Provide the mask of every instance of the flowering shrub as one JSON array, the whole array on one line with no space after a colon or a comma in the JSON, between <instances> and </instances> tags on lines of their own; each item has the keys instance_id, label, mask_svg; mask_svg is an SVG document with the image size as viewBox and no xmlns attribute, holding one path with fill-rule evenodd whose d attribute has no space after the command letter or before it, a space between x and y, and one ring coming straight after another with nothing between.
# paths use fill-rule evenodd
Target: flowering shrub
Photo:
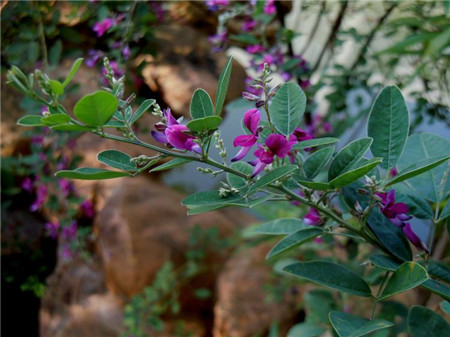
<instances>
[{"instance_id":1,"label":"flowering shrub","mask_svg":"<svg viewBox=\"0 0 450 337\"><path fill-rule=\"evenodd\" d=\"M371 316L334 310L329 313L329 325L302 323L292 328L298 331L312 327L321 332L331 328L340 336L362 336L378 330L395 331L401 329L394 316L384 311L384 305L377 311L377 305L394 295L418 287L434 293L446 300L450 298L448 267L433 258L433 245L436 233L441 233L450 211L447 201L449 194L448 184L449 141L431 134L409 134L409 114L401 92L396 86L387 86L380 92L372 106L367 125L367 137L354 140L335 151L338 138L313 138L303 130L302 119L306 106L306 96L300 86L291 81L269 90L270 72L269 65L264 64L261 78L254 79L263 90L254 108L243 113L243 133L234 140L236 154L229 165L226 160L229 149L224 148L219 129L231 71L231 58L221 73L214 104L206 91L199 89L193 93L190 109L192 119L185 125L174 118L169 110L162 111L154 99L145 100L135 111L131 106L132 97L124 98L123 79L116 79L110 63L105 59L106 77L111 87L83 97L75 106L72 115L58 101L58 96L75 75L82 60L77 60L63 84L37 72L38 83L44 91L45 97L34 87L33 75L27 76L15 66L8 73L8 82L24 94L49 106L49 115L24 116L17 122L21 125L92 133L101 137L131 144L158 152L153 156L142 155L134 158L117 150L107 150L98 154L98 160L114 169L84 168L59 170L55 175L62 179L109 179L135 175L147 170L163 170L193 161L209 165L202 170L213 175L226 174L226 181L220 189L195 193L186 197L182 203L188 210L188 214L196 214L233 206L251 208L264 203L270 204L280 201L294 201L311 208L305 218L280 218L262 224L253 230L253 234L283 236L268 253L267 260L293 251L312 239L323 238L331 247L341 237L362 247L357 259L363 265L355 265L354 258L344 262L336 256L289 263L282 268L285 274L331 288L340 292L369 299L373 308ZM449 324L439 314L422 306L412 306L405 321L409 334L414 337L423 336L424 326L428 336L445 336ZM144 142L135 135L132 126L148 110L160 119L151 134L163 145L157 146ZM424 240L411 224L413 217L426 220L430 227L430 236ZM222 163L212 159L210 155L214 148L218 148ZM448 313L448 302L442 301L442 309ZM68 238L74 229L73 225L66 230ZM364 157L369 149L374 157ZM113 133L110 129L117 129L121 134ZM419 249L413 253L412 246ZM368 276L376 274L375 280Z\"/></svg>"}]
</instances>

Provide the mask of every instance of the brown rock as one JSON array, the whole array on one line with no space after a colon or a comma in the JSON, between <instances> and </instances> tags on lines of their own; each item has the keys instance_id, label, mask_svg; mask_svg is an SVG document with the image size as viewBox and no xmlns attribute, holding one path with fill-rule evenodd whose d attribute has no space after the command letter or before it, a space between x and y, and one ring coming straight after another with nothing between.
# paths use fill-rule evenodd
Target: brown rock
<instances>
[{"instance_id":1,"label":"brown rock","mask_svg":"<svg viewBox=\"0 0 450 337\"><path fill-rule=\"evenodd\" d=\"M296 304L298 300L298 294L286 293L281 303L269 302L266 299L267 294L264 290L264 286L273 282L279 276L273 277L271 268L265 261L265 256L270 249L269 245L264 244L247 249L240 250L231 258L227 262L219 277L217 284L217 300L214 310L215 315L213 337L248 337L256 335L262 335L267 332L273 322L277 321L282 331L287 327L292 325Z\"/></svg>"}]
</instances>

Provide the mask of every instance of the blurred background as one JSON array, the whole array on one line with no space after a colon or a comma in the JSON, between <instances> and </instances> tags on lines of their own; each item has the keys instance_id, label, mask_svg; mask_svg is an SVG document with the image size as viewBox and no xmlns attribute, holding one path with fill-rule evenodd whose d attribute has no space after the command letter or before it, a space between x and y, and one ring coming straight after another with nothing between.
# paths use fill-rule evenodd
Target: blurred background
<instances>
[{"instance_id":1,"label":"blurred background","mask_svg":"<svg viewBox=\"0 0 450 337\"><path fill-rule=\"evenodd\" d=\"M62 100L69 112L79 98L105 86L103 58L108 57L117 77L125 76L127 94L136 93L136 105L149 98L155 98L163 108L170 107L175 115L189 117L189 103L194 89L202 87L214 98L219 73L231 55L234 59L222 134L230 157L236 153L231 141L242 132L237 127L245 111L254 105L240 98L243 90L259 95L258 90L251 86L251 79L260 75L263 63L267 63L273 71L273 85L290 80L299 83L309 99L303 127L314 137L331 136L341 137L340 146L365 133L364 125L374 98L384 85L397 85L404 92L410 112L412 132L432 132L448 139L450 95L448 86L450 46L449 1L213 1L5 1L1 3L1 104L2 330L3 336L52 337L181 336L206 337L301 336L291 329L297 323L328 323L327 312L337 307L365 312L370 309L364 301L355 302L347 298L336 298L336 294L281 276L281 268L289 259L334 254L350 259L358 253L350 243L326 250L327 242L311 242L292 255L267 263L264 257L274 242L251 235L249 228L260 221L286 216L303 217L308 209L290 203L256 207L252 212L229 209L188 217L180 203L186 194L219 186L221 177L212 179L199 172L196 164L140 176L102 181L71 181L54 177L55 171L80 166L102 167L95 157L99 151L115 148L134 156L151 153L126 145L100 139L93 135L50 131L43 128L29 129L16 125L17 119L24 115L42 114L44 106L22 96L6 83L6 71L14 65L28 73L39 68L55 79L65 78L75 58L84 57L84 62ZM157 119L150 114L143 117L136 131L144 140L155 143L149 133ZM401 303L427 303L428 294L418 294L419 298L400 298ZM426 238L428 225L418 221L414 227ZM404 317L406 310L400 306L392 309ZM312 336L332 334L317 330Z\"/></svg>"}]
</instances>

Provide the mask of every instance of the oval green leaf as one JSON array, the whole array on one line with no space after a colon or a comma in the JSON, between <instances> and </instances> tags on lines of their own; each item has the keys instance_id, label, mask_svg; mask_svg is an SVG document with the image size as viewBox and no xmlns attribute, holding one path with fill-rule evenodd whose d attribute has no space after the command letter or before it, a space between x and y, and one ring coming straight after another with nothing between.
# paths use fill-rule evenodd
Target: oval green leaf
<instances>
[{"instance_id":1,"label":"oval green leaf","mask_svg":"<svg viewBox=\"0 0 450 337\"><path fill-rule=\"evenodd\" d=\"M156 100L154 99L148 99L144 101L134 113L129 121L132 124L138 120L142 115L156 103Z\"/></svg>"},{"instance_id":2,"label":"oval green leaf","mask_svg":"<svg viewBox=\"0 0 450 337\"><path fill-rule=\"evenodd\" d=\"M197 89L194 93L191 100L190 105L190 112L193 120L210 116L213 116L214 111L213 104L209 95L205 90L201 89Z\"/></svg>"},{"instance_id":3,"label":"oval green leaf","mask_svg":"<svg viewBox=\"0 0 450 337\"><path fill-rule=\"evenodd\" d=\"M350 170L350 169L356 165L367 151L373 141L372 138L363 138L354 141L348 144L337 153L332 162L328 174L328 180L330 181Z\"/></svg>"},{"instance_id":4,"label":"oval green leaf","mask_svg":"<svg viewBox=\"0 0 450 337\"><path fill-rule=\"evenodd\" d=\"M227 181L230 186L237 189L241 189L246 187L247 185L247 179L232 173L227 173ZM248 176L252 174L253 170L253 166L245 162L239 161L231 164L230 167L232 169L242 173Z\"/></svg>"},{"instance_id":5,"label":"oval green leaf","mask_svg":"<svg viewBox=\"0 0 450 337\"><path fill-rule=\"evenodd\" d=\"M308 178L314 178L320 171L329 161L334 150L334 147L326 147L315 152L304 162L303 167L305 173Z\"/></svg>"},{"instance_id":6,"label":"oval green leaf","mask_svg":"<svg viewBox=\"0 0 450 337\"><path fill-rule=\"evenodd\" d=\"M404 149L409 130L409 115L406 103L400 90L395 86L385 86L376 99L371 110L368 122L368 136L374 139L371 147L371 151L374 156L383 158L383 163L380 165L386 169L393 168Z\"/></svg>"},{"instance_id":7,"label":"oval green leaf","mask_svg":"<svg viewBox=\"0 0 450 337\"><path fill-rule=\"evenodd\" d=\"M46 126L41 122L42 116L38 115L29 115L27 116L21 117L17 122L18 125L25 126L30 126L28 127L37 126Z\"/></svg>"},{"instance_id":8,"label":"oval green leaf","mask_svg":"<svg viewBox=\"0 0 450 337\"><path fill-rule=\"evenodd\" d=\"M249 194L250 194L257 191L262 188L276 181L284 178L291 173L298 169L299 168L295 165L286 165L274 169L274 170L266 174L254 183L251 187L248 193Z\"/></svg>"},{"instance_id":9,"label":"oval green leaf","mask_svg":"<svg viewBox=\"0 0 450 337\"><path fill-rule=\"evenodd\" d=\"M419 306L412 306L409 311L407 320L408 330L411 337L450 337L450 325L443 317L431 310L425 307Z\"/></svg>"},{"instance_id":10,"label":"oval green leaf","mask_svg":"<svg viewBox=\"0 0 450 337\"><path fill-rule=\"evenodd\" d=\"M65 124L69 122L70 122L71 118L69 115L63 114L53 114L42 118L41 120L43 124L50 126L53 125L58 125Z\"/></svg>"},{"instance_id":11,"label":"oval green leaf","mask_svg":"<svg viewBox=\"0 0 450 337\"><path fill-rule=\"evenodd\" d=\"M287 337L318 337L324 335L322 334L326 332L326 329L322 326L307 322L302 322L304 323L299 323L295 325L290 328L287 334Z\"/></svg>"},{"instance_id":12,"label":"oval green leaf","mask_svg":"<svg viewBox=\"0 0 450 337\"><path fill-rule=\"evenodd\" d=\"M383 269L391 271L395 271L401 264L401 263L386 255L382 254L374 254L369 257L370 261L376 266Z\"/></svg>"},{"instance_id":13,"label":"oval green leaf","mask_svg":"<svg viewBox=\"0 0 450 337\"><path fill-rule=\"evenodd\" d=\"M68 75L62 84L63 86L64 87L68 85L75 75L79 69L83 61L83 58L78 58L73 64L70 71Z\"/></svg>"},{"instance_id":14,"label":"oval green leaf","mask_svg":"<svg viewBox=\"0 0 450 337\"><path fill-rule=\"evenodd\" d=\"M55 80L50 80L50 85L52 90L54 94L58 95L62 95L64 92L64 86L59 81Z\"/></svg>"},{"instance_id":15,"label":"oval green leaf","mask_svg":"<svg viewBox=\"0 0 450 337\"><path fill-rule=\"evenodd\" d=\"M335 178L329 183L332 187L337 187L335 188L342 187L348 185L362 177L371 171L375 167L379 165L382 161L382 158L373 158L368 160L362 160L355 166L349 170Z\"/></svg>"},{"instance_id":16,"label":"oval green leaf","mask_svg":"<svg viewBox=\"0 0 450 337\"><path fill-rule=\"evenodd\" d=\"M314 238L323 233L322 229L317 227L313 227L309 226L309 228L300 229L299 231L292 233L281 240L270 250L265 259L269 259L287 251L296 247L313 238Z\"/></svg>"},{"instance_id":17,"label":"oval green leaf","mask_svg":"<svg viewBox=\"0 0 450 337\"><path fill-rule=\"evenodd\" d=\"M329 183L322 182L318 182L305 178L300 178L302 179L297 179L297 182L301 185L308 188L315 190L329 190L333 189Z\"/></svg>"},{"instance_id":18,"label":"oval green leaf","mask_svg":"<svg viewBox=\"0 0 450 337\"><path fill-rule=\"evenodd\" d=\"M253 229L252 232L257 234L276 235L290 234L294 232L298 231L302 229L311 228L311 226L306 225L302 220L295 218L282 218L267 222Z\"/></svg>"},{"instance_id":19,"label":"oval green leaf","mask_svg":"<svg viewBox=\"0 0 450 337\"><path fill-rule=\"evenodd\" d=\"M117 150L107 150L100 152L97 156L98 161L99 161L114 168L120 169L126 171L137 171L137 167L136 163L131 162L132 157L127 154Z\"/></svg>"},{"instance_id":20,"label":"oval green leaf","mask_svg":"<svg viewBox=\"0 0 450 337\"><path fill-rule=\"evenodd\" d=\"M130 174L125 172L109 171L109 170L93 168L85 167L81 167L83 168L78 168L74 170L64 170L56 172L56 176L62 178L74 179L87 180L97 180L110 179L122 177L126 176L130 176Z\"/></svg>"},{"instance_id":21,"label":"oval green leaf","mask_svg":"<svg viewBox=\"0 0 450 337\"><path fill-rule=\"evenodd\" d=\"M320 138L302 141L294 145L293 148L296 150L302 150L308 148L312 148L316 147L321 146L331 145L336 143L339 142L339 139L331 137L323 137L325 138Z\"/></svg>"},{"instance_id":22,"label":"oval green leaf","mask_svg":"<svg viewBox=\"0 0 450 337\"><path fill-rule=\"evenodd\" d=\"M365 318L342 312L332 311L329 315L329 319L333 327L337 333L341 337L357 337L364 336L372 332L383 329L388 328L395 324L385 320L379 319L370 320Z\"/></svg>"},{"instance_id":23,"label":"oval green leaf","mask_svg":"<svg viewBox=\"0 0 450 337\"><path fill-rule=\"evenodd\" d=\"M320 261L312 261L308 262L303 262L287 266L282 270L297 277L304 279L329 287L336 289L340 291L364 297L370 297L372 296L370 288L362 278L353 272L342 266L330 262Z\"/></svg>"},{"instance_id":24,"label":"oval green leaf","mask_svg":"<svg viewBox=\"0 0 450 337\"><path fill-rule=\"evenodd\" d=\"M221 114L227 93L228 88L231 74L233 57L230 57L227 62L220 75L219 78L216 94L215 103L215 113L218 117Z\"/></svg>"},{"instance_id":25,"label":"oval green leaf","mask_svg":"<svg viewBox=\"0 0 450 337\"><path fill-rule=\"evenodd\" d=\"M450 300L450 288L448 285L433 279L429 279L425 281L420 285L423 287L438 295L447 300Z\"/></svg>"},{"instance_id":26,"label":"oval green leaf","mask_svg":"<svg viewBox=\"0 0 450 337\"><path fill-rule=\"evenodd\" d=\"M149 172L154 172L166 170L186 164L192 161L189 159L180 158L176 158L169 161L150 170Z\"/></svg>"},{"instance_id":27,"label":"oval green leaf","mask_svg":"<svg viewBox=\"0 0 450 337\"><path fill-rule=\"evenodd\" d=\"M74 114L79 120L88 125L93 126L102 126L111 118L118 106L118 100L115 96L108 92L104 91L98 91L92 94L87 95L80 99L76 104L74 108Z\"/></svg>"},{"instance_id":28,"label":"oval green leaf","mask_svg":"<svg viewBox=\"0 0 450 337\"><path fill-rule=\"evenodd\" d=\"M77 125L73 124L62 124L64 125L59 125L51 126L51 129L59 131L90 131L94 129L94 127L84 126Z\"/></svg>"},{"instance_id":29,"label":"oval green leaf","mask_svg":"<svg viewBox=\"0 0 450 337\"><path fill-rule=\"evenodd\" d=\"M271 105L269 107L269 111L271 119L277 130L282 134L288 136L293 132L295 128L299 126L306 108L306 96L300 86L295 83L290 82L282 85L277 91L275 95L272 99Z\"/></svg>"},{"instance_id":30,"label":"oval green leaf","mask_svg":"<svg viewBox=\"0 0 450 337\"><path fill-rule=\"evenodd\" d=\"M214 130L218 128L222 121L222 118L218 116L210 116L208 117L203 118L199 118L189 121L186 126L191 130L191 131L200 133L201 132Z\"/></svg>"}]
</instances>

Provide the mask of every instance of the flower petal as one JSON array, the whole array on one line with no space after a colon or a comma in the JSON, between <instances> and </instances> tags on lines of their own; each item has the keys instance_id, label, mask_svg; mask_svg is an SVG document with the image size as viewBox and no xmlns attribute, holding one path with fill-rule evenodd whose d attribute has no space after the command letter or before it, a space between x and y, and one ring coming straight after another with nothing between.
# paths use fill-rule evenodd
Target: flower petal
<instances>
[{"instance_id":1,"label":"flower petal","mask_svg":"<svg viewBox=\"0 0 450 337\"><path fill-rule=\"evenodd\" d=\"M245 113L244 118L243 120L244 124L253 135L255 135L255 134L260 122L260 113L258 109L253 108L249 110Z\"/></svg>"},{"instance_id":2,"label":"flower petal","mask_svg":"<svg viewBox=\"0 0 450 337\"><path fill-rule=\"evenodd\" d=\"M168 143L168 140L165 134L161 132L153 131L151 131L151 134L155 140L161 143Z\"/></svg>"},{"instance_id":3,"label":"flower petal","mask_svg":"<svg viewBox=\"0 0 450 337\"><path fill-rule=\"evenodd\" d=\"M233 162L240 160L246 156L251 149L251 146L247 147L248 146L245 146L240 149L240 151L236 154L237 155L230 160Z\"/></svg>"},{"instance_id":4,"label":"flower petal","mask_svg":"<svg viewBox=\"0 0 450 337\"><path fill-rule=\"evenodd\" d=\"M404 232L409 241L416 247L421 250L425 251L425 252L429 253L429 250L421 239L413 230L410 223L406 223L403 229Z\"/></svg>"},{"instance_id":5,"label":"flower petal","mask_svg":"<svg viewBox=\"0 0 450 337\"><path fill-rule=\"evenodd\" d=\"M236 146L250 147L254 145L256 143L257 139L255 136L251 135L240 135L234 139L233 144L236 148Z\"/></svg>"}]
</instances>

